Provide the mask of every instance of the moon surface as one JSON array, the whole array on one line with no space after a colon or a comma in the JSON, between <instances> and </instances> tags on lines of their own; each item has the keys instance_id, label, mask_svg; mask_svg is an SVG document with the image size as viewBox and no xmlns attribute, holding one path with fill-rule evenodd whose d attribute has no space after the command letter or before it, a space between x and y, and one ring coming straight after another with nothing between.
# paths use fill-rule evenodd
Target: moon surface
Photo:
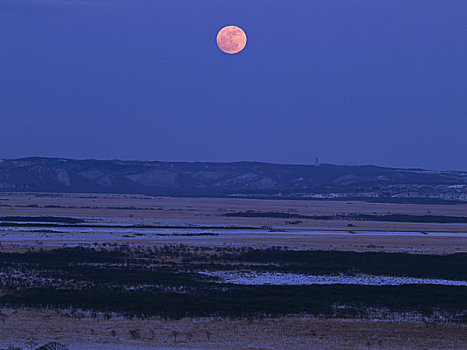
<instances>
[{"instance_id":1,"label":"moon surface","mask_svg":"<svg viewBox=\"0 0 467 350\"><path fill-rule=\"evenodd\" d=\"M219 31L217 35L217 44L220 49L224 52L228 54L235 54L243 50L247 42L247 38L245 32L240 28L236 26L226 26Z\"/></svg>"}]
</instances>

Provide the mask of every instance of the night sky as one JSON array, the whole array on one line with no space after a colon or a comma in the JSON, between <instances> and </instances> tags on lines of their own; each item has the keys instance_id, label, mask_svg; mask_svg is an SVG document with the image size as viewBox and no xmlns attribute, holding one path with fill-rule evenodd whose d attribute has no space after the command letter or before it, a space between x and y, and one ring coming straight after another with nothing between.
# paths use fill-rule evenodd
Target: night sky
<instances>
[{"instance_id":1,"label":"night sky","mask_svg":"<svg viewBox=\"0 0 467 350\"><path fill-rule=\"evenodd\" d=\"M322 163L357 164L461 170L467 170L467 0L345 0L240 0L236 1L220 0L0 0L0 159L33 156L54 156L72 158L124 159L182 161L224 161L251 160L284 163L314 163L317 156ZM245 50L235 55L224 54L216 45L216 33L225 25L236 25L244 29L249 39Z\"/></svg>"}]
</instances>

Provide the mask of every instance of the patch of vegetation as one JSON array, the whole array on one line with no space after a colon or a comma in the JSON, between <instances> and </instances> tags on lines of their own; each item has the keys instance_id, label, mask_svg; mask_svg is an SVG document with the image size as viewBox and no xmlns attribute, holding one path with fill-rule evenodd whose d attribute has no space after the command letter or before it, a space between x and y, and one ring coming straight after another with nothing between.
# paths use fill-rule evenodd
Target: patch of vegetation
<instances>
[{"instance_id":1,"label":"patch of vegetation","mask_svg":"<svg viewBox=\"0 0 467 350\"><path fill-rule=\"evenodd\" d=\"M27 268L70 271L77 267L82 270L86 266L104 266L145 269L158 269L162 266L177 272L184 270L238 270L273 271L313 274L363 274L428 278L439 278L455 280L467 280L467 253L459 253L447 255L434 255L370 252L361 253L336 251L298 251L275 247L264 249L225 247L193 247L182 245L157 247L147 247L139 249L131 249L127 246L109 249L85 248L81 247L34 251L19 253L0 253L0 268L21 266Z\"/></svg>"},{"instance_id":2,"label":"patch of vegetation","mask_svg":"<svg viewBox=\"0 0 467 350\"><path fill-rule=\"evenodd\" d=\"M374 214L351 214L349 217L352 219L364 221L374 221L397 222L403 222L426 223L467 223L467 217L450 216L428 215L419 215L397 214L378 215Z\"/></svg>"},{"instance_id":3,"label":"patch of vegetation","mask_svg":"<svg viewBox=\"0 0 467 350\"><path fill-rule=\"evenodd\" d=\"M68 217L59 217L41 216L37 217L23 216L4 216L0 217L0 221L7 222L28 222L51 223L58 223L73 224L84 223L85 221L81 219Z\"/></svg>"},{"instance_id":4,"label":"patch of vegetation","mask_svg":"<svg viewBox=\"0 0 467 350\"><path fill-rule=\"evenodd\" d=\"M467 307L467 288L425 285L391 286L364 286L348 285L324 286L233 286L221 291L208 288L181 293L152 290L138 290L130 291L113 288L97 288L81 290L57 290L52 288L28 289L16 294L8 294L0 297L0 304L16 307L39 307L76 308L106 312L116 312L140 317L157 316L172 318L212 316L242 317L251 316L272 316L301 313L332 317L343 315L336 313L334 305L345 305L353 311L352 317L365 317L368 308L382 308L398 312L419 312L425 315L430 315L439 310L451 314L455 320L465 322L465 311Z\"/></svg>"},{"instance_id":5,"label":"patch of vegetation","mask_svg":"<svg viewBox=\"0 0 467 350\"><path fill-rule=\"evenodd\" d=\"M367 252L362 253L335 251L302 251L286 250L279 247L273 247L266 249L249 249L242 251L226 252L214 256L210 261L233 261L265 266L279 265L281 270L289 272L316 274L362 273L375 275L402 276L467 280L467 253L460 253L445 255L425 255L397 253Z\"/></svg>"},{"instance_id":6,"label":"patch of vegetation","mask_svg":"<svg viewBox=\"0 0 467 350\"><path fill-rule=\"evenodd\" d=\"M304 215L291 213L275 212L258 212L249 210L244 212L233 212L222 214L222 216L231 217L269 218L298 219L325 220L344 220L367 221L399 222L430 223L467 223L467 217L430 215L419 215L397 214L386 214L382 215L372 214L322 215Z\"/></svg>"},{"instance_id":7,"label":"patch of vegetation","mask_svg":"<svg viewBox=\"0 0 467 350\"><path fill-rule=\"evenodd\" d=\"M47 223L32 220L22 220L25 221L31 221L29 222L20 222L13 220L5 222L0 222L0 227L38 227L57 228L55 227L64 228L68 227L83 228L105 228L128 229L187 229L212 230L257 230L259 227L247 226L191 226L169 225L116 225L98 224L86 223L82 221L76 224L72 222L62 223L65 221L58 221L62 218L57 218L56 222L47 221ZM68 219L75 219L71 218L65 218Z\"/></svg>"},{"instance_id":8,"label":"patch of vegetation","mask_svg":"<svg viewBox=\"0 0 467 350\"><path fill-rule=\"evenodd\" d=\"M284 271L319 274L361 273L403 276L467 279L467 254L457 254L442 256L377 253L330 252L316 251L294 251L278 248L265 249L192 247L179 245L133 249L126 246L110 249L80 248L66 248L44 251L31 251L23 253L0 253L0 305L19 307L31 307L78 308L106 312L118 312L129 316L159 316L167 318L210 316L243 317L301 313L333 317L367 317L368 308L381 308L397 312L416 312L428 315L439 311L450 315L451 320L458 322L467 322L467 287L432 285L372 286L346 285L276 286L246 286L217 283L216 279L196 272L206 270L233 270ZM346 305L344 309L338 309L335 305Z\"/></svg>"}]
</instances>

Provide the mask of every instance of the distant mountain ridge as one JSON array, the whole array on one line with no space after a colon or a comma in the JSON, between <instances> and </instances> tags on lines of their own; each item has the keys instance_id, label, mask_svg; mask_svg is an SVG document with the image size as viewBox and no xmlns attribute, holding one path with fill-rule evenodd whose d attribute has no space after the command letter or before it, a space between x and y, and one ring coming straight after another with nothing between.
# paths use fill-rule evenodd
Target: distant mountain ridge
<instances>
[{"instance_id":1,"label":"distant mountain ridge","mask_svg":"<svg viewBox=\"0 0 467 350\"><path fill-rule=\"evenodd\" d=\"M29 158L0 160L0 191L5 192L123 193L174 196L244 197L263 198L320 199L359 199L383 201L440 201L467 202L467 172L455 171L433 171L421 169L403 169L372 166L312 165L293 165L250 162L217 163L197 162L124 161L116 160L79 160L35 157Z\"/></svg>"}]
</instances>

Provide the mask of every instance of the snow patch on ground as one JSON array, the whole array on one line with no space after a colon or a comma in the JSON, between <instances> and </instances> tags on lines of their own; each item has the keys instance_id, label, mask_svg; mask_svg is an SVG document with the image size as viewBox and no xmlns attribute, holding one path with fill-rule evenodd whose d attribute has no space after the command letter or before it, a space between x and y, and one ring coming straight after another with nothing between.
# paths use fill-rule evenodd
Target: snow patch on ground
<instances>
[{"instance_id":1,"label":"snow patch on ground","mask_svg":"<svg viewBox=\"0 0 467 350\"><path fill-rule=\"evenodd\" d=\"M272 272L246 272L224 271L218 271L210 272L207 271L198 273L206 276L218 278L218 283L230 283L240 285L326 285L339 284L376 285L374 286L389 285L426 284L458 286L467 286L467 281L458 281L439 279L433 279L406 277L380 276L366 275L347 276L343 275L334 276L326 275L308 275L288 273Z\"/></svg>"}]
</instances>

